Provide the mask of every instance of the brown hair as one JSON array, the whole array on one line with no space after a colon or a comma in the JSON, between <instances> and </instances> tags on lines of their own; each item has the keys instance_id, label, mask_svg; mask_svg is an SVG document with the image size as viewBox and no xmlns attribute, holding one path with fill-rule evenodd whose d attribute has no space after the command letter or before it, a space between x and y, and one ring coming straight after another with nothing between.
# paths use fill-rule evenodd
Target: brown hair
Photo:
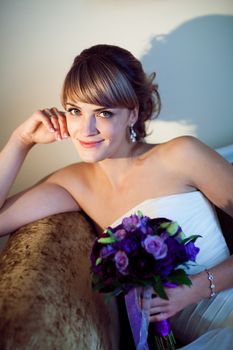
<instances>
[{"instance_id":1,"label":"brown hair","mask_svg":"<svg viewBox=\"0 0 233 350\"><path fill-rule=\"evenodd\" d=\"M111 45L96 45L82 51L75 59L72 66L65 79L61 96L61 100L64 107L69 98L72 101L78 100L82 102L105 106L106 107L122 107L131 109L138 108L139 112L137 121L133 127L137 135L137 140L143 139L146 135L145 122L153 117L157 117L161 108L161 103L157 85L152 83L155 77L155 72L148 77L143 70L141 62L134 57L130 52L122 48Z\"/></svg>"}]
</instances>

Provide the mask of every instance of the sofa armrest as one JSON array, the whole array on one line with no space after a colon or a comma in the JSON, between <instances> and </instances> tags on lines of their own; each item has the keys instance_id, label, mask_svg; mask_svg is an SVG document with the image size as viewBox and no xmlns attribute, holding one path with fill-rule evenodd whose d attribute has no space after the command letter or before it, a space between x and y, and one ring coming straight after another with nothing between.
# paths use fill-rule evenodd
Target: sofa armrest
<instances>
[{"instance_id":1,"label":"sofa armrest","mask_svg":"<svg viewBox=\"0 0 233 350\"><path fill-rule=\"evenodd\" d=\"M103 296L91 290L89 255L95 232L93 226L82 213L72 212L54 215L29 224L17 230L10 238L0 257L0 349L15 350L43 349L72 350L95 350L99 349L103 350L118 349L119 330L117 306L113 298L108 305L103 304Z\"/></svg>"}]
</instances>

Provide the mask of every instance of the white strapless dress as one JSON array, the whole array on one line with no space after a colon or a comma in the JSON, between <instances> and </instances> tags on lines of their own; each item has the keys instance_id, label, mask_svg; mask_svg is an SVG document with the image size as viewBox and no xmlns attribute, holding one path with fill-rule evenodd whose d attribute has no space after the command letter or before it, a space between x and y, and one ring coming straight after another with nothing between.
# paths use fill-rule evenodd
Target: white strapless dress
<instances>
[{"instance_id":1,"label":"white strapless dress","mask_svg":"<svg viewBox=\"0 0 233 350\"><path fill-rule=\"evenodd\" d=\"M210 268L228 258L230 254L224 238L215 212L213 207L203 194L197 190L193 192L183 193L148 199L139 204L130 210L112 224L113 227L121 222L123 218L137 212L139 209L143 214L152 218L159 217L164 217L178 222L186 236L197 234L203 237L197 239L196 244L200 249L196 262L196 266L191 266L188 272L192 274L198 273L206 268ZM181 348L184 350L229 350L233 349L233 289L229 289L217 294L214 298L202 300L198 305L191 305L170 319L174 335L187 345Z\"/></svg>"}]
</instances>

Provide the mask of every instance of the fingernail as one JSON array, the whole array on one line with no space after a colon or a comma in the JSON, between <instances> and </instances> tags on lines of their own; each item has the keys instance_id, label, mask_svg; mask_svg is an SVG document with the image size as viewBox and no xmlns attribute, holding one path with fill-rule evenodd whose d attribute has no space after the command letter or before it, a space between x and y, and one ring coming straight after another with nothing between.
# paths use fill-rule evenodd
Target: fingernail
<instances>
[{"instance_id":1,"label":"fingernail","mask_svg":"<svg viewBox=\"0 0 233 350\"><path fill-rule=\"evenodd\" d=\"M64 138L68 138L70 136L66 133L64 133L63 136Z\"/></svg>"},{"instance_id":2,"label":"fingernail","mask_svg":"<svg viewBox=\"0 0 233 350\"><path fill-rule=\"evenodd\" d=\"M55 132L55 129L54 128L50 128L51 133L52 132Z\"/></svg>"},{"instance_id":3,"label":"fingernail","mask_svg":"<svg viewBox=\"0 0 233 350\"><path fill-rule=\"evenodd\" d=\"M60 136L59 135L55 138L59 141L61 141L62 140Z\"/></svg>"}]
</instances>

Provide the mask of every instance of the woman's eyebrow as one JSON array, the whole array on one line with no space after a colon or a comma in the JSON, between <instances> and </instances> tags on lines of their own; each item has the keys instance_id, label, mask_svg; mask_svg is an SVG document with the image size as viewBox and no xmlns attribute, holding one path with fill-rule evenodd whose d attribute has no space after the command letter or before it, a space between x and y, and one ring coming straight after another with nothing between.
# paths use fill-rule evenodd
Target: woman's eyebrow
<instances>
[{"instance_id":1,"label":"woman's eyebrow","mask_svg":"<svg viewBox=\"0 0 233 350\"><path fill-rule=\"evenodd\" d=\"M96 112L101 111L107 109L112 109L108 107L103 107L105 106L101 107L93 110ZM82 108L77 105L67 102L66 105L67 105L77 108L81 110L81 109Z\"/></svg>"},{"instance_id":2,"label":"woman's eyebrow","mask_svg":"<svg viewBox=\"0 0 233 350\"><path fill-rule=\"evenodd\" d=\"M81 108L76 105L69 102L68 103L67 101L66 106L68 105L74 107L79 108Z\"/></svg>"}]
</instances>

